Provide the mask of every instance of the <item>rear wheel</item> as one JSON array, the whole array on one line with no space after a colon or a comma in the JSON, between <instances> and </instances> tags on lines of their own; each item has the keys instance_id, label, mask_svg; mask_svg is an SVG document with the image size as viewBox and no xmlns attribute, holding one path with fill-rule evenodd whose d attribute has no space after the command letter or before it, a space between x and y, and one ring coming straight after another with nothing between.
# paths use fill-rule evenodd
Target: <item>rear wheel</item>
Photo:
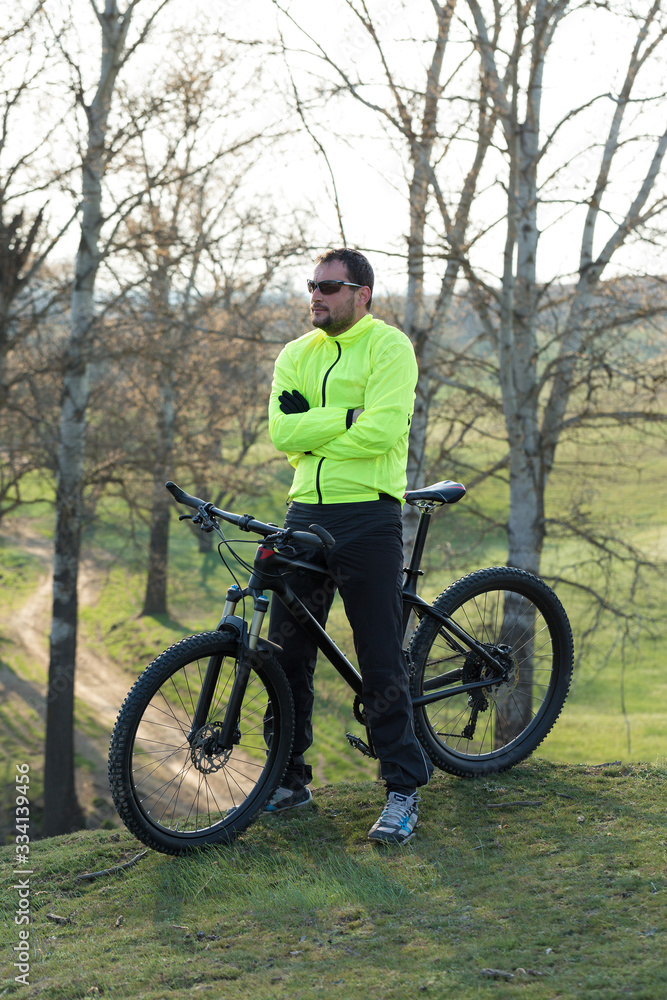
<instances>
[{"instance_id":1,"label":"rear wheel","mask_svg":"<svg viewBox=\"0 0 667 1000\"><path fill-rule=\"evenodd\" d=\"M281 667L270 654L258 651L249 655L251 668L231 748L221 749L218 739L238 663L238 640L232 632L219 631L189 636L160 654L139 677L122 706L112 736L109 757L109 779L116 808L128 829L148 846L164 853L181 854L206 845L228 843L255 819L281 780L291 749L293 734L293 706L290 688ZM193 718L211 657L221 665L205 723L193 732Z\"/></svg>"},{"instance_id":2,"label":"rear wheel","mask_svg":"<svg viewBox=\"0 0 667 1000\"><path fill-rule=\"evenodd\" d=\"M459 776L475 776L505 770L528 756L545 738L559 715L568 692L573 668L573 641L567 616L558 598L543 581L523 571L505 566L478 571L456 582L438 597L433 608L450 618L503 663L503 679L498 682L488 664L442 628L437 621L425 615L413 634L409 649L413 667L412 700L441 693L471 683L489 679L489 684L414 707L416 735L436 766Z\"/></svg>"}]
</instances>

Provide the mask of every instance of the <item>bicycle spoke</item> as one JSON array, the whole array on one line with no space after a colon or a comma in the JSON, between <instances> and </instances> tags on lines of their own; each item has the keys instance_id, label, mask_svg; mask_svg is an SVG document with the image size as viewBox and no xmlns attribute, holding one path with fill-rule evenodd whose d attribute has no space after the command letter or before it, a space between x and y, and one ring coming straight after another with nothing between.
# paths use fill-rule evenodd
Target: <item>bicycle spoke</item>
<instances>
[{"instance_id":1,"label":"bicycle spoke","mask_svg":"<svg viewBox=\"0 0 667 1000\"><path fill-rule=\"evenodd\" d=\"M556 717L567 692L572 666L571 636L567 619L556 597L540 580L513 568L498 568L475 573L454 585L439 598L434 607L448 617L491 653L499 666L491 668L484 658L457 641L460 651L453 650L446 628L424 614L411 642L410 651L415 668L413 687L415 696L439 696L436 701L421 703L415 710L415 725L421 740L436 764L461 775L504 769L528 754L543 737ZM489 683L444 697L448 687L483 682Z\"/></svg>"},{"instance_id":2,"label":"bicycle spoke","mask_svg":"<svg viewBox=\"0 0 667 1000\"><path fill-rule=\"evenodd\" d=\"M190 845L229 840L252 820L282 776L291 745L293 721L291 697L287 682L276 662L267 656L251 667L237 720L232 720L231 741L223 746L220 739L236 674L236 643L218 633L204 633L182 641L156 659L139 678L123 706L112 737L109 771L112 790L119 813L131 830L151 846L172 853L183 853ZM211 657L220 659L220 672L210 699L211 704L205 724L192 728ZM273 735L267 747L265 732Z\"/></svg>"}]
</instances>

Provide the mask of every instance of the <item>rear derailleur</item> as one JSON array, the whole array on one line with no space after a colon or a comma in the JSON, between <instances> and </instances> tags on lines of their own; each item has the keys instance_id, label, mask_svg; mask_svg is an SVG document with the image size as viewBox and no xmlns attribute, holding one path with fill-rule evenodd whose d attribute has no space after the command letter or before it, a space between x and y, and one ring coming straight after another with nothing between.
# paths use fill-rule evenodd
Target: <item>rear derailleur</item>
<instances>
[{"instance_id":1,"label":"rear derailleur","mask_svg":"<svg viewBox=\"0 0 667 1000\"><path fill-rule=\"evenodd\" d=\"M489 698L493 699L493 693L499 684L507 683L511 678L516 666L515 662L511 654L511 646L500 644L492 647L487 647L489 651L501 665L503 669L502 676L493 675L487 662L473 650L467 655L462 672L462 680L464 684L489 679L489 687L478 688L470 692L468 696L468 704L472 710L468 721L461 734L462 739L473 740L479 713L487 710L489 706Z\"/></svg>"}]
</instances>

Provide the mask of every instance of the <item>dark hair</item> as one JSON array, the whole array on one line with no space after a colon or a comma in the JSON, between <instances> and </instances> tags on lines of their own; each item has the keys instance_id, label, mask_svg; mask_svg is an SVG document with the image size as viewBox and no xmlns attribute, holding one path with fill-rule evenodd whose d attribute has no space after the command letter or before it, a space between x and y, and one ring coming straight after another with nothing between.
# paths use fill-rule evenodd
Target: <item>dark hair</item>
<instances>
[{"instance_id":1,"label":"dark hair","mask_svg":"<svg viewBox=\"0 0 667 1000\"><path fill-rule=\"evenodd\" d=\"M328 250L317 256L315 260L316 264L338 261L345 265L349 279L356 284L369 287L372 292L366 307L370 310L372 303L372 296L374 284L374 274L372 266L364 255L359 251L348 248L337 248Z\"/></svg>"}]
</instances>

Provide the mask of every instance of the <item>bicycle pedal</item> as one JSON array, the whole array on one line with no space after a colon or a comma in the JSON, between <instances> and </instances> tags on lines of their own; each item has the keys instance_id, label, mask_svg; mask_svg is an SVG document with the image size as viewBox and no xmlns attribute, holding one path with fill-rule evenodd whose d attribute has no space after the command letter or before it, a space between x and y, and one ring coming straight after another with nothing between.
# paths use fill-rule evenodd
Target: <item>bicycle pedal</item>
<instances>
[{"instance_id":1,"label":"bicycle pedal","mask_svg":"<svg viewBox=\"0 0 667 1000\"><path fill-rule=\"evenodd\" d=\"M364 755L373 759L377 759L377 756L361 738L351 733L346 733L346 738L352 747Z\"/></svg>"}]
</instances>

